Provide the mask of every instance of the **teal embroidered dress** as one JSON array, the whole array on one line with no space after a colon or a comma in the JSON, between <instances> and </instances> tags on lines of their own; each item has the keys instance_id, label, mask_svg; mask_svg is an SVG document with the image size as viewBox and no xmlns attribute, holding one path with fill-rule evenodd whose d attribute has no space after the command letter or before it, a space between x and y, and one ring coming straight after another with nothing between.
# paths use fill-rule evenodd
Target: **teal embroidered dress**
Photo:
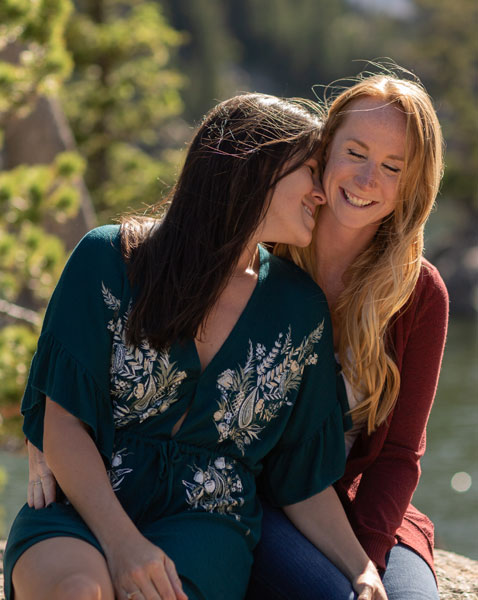
<instances>
[{"instance_id":1,"label":"teal embroidered dress","mask_svg":"<svg viewBox=\"0 0 478 600\"><path fill-rule=\"evenodd\" d=\"M324 295L308 276L292 264L269 254L261 247L258 281L249 301L226 341L202 373L193 339L158 353L145 341L135 348L126 344L125 331L133 299L120 249L118 226L107 226L91 231L74 250L50 302L22 405L25 435L38 447L42 448L45 395L53 399L89 426L118 498L141 532L172 557L189 598L231 599L244 597L252 559L252 550L260 535L261 509L256 497L256 479L267 500L278 506L296 503L324 489L342 475L345 463L342 407L338 398L330 319ZM17 559L31 545L45 538L65 535L84 539L102 551L98 541L70 504L65 499L38 511L24 505L12 528L6 549L5 576L7 599L11 593L11 572ZM175 437L171 437L172 428L187 410L187 415Z\"/></svg>"}]
</instances>

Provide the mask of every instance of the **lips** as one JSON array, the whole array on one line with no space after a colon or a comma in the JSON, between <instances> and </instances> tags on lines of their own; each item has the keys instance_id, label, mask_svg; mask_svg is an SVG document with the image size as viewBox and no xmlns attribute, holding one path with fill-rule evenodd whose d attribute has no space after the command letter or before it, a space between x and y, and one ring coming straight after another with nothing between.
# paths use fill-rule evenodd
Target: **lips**
<instances>
[{"instance_id":1,"label":"lips","mask_svg":"<svg viewBox=\"0 0 478 600\"><path fill-rule=\"evenodd\" d=\"M366 207L377 203L372 200L366 200L354 195L342 188L343 194L347 202L351 205L355 207L360 208Z\"/></svg>"},{"instance_id":2,"label":"lips","mask_svg":"<svg viewBox=\"0 0 478 600\"><path fill-rule=\"evenodd\" d=\"M311 208L308 205L304 204L303 203L303 207L306 213L313 218L313 212Z\"/></svg>"}]
</instances>

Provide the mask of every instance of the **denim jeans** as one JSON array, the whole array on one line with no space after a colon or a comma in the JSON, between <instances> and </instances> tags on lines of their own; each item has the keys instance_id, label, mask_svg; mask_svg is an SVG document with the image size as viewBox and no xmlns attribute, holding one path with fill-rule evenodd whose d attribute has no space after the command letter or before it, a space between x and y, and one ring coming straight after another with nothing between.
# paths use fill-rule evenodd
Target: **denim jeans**
<instances>
[{"instance_id":1,"label":"denim jeans","mask_svg":"<svg viewBox=\"0 0 478 600\"><path fill-rule=\"evenodd\" d=\"M255 552L253 568L248 593L245 600L354 600L356 596L348 579L294 527L281 510L275 509L263 503L264 513L262 538ZM435 579L429 566L422 558L407 546L398 544L388 554L386 571L383 577L383 581L389 600L439 600L438 592Z\"/></svg>"}]
</instances>

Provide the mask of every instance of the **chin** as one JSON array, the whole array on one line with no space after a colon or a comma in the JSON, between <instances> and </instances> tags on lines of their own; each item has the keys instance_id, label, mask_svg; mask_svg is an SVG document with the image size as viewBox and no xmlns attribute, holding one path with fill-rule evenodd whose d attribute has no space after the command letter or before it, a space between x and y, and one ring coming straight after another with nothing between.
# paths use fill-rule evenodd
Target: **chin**
<instances>
[{"instance_id":1,"label":"chin","mask_svg":"<svg viewBox=\"0 0 478 600\"><path fill-rule=\"evenodd\" d=\"M304 248L310 245L313 236L312 235L312 231L308 236L297 239L289 245L293 245L297 247Z\"/></svg>"}]
</instances>

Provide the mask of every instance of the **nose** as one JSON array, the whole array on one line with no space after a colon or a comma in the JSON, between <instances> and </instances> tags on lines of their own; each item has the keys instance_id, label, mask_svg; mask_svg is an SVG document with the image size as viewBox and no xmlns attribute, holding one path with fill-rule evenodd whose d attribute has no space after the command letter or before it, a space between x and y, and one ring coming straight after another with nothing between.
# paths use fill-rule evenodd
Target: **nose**
<instances>
[{"instance_id":1,"label":"nose","mask_svg":"<svg viewBox=\"0 0 478 600\"><path fill-rule=\"evenodd\" d=\"M322 186L321 182L317 176L314 176L314 183L311 195L315 206L326 203L326 198L324 190Z\"/></svg>"},{"instance_id":2,"label":"nose","mask_svg":"<svg viewBox=\"0 0 478 600\"><path fill-rule=\"evenodd\" d=\"M368 163L361 166L356 174L354 178L358 186L362 188L371 188L375 187L376 183L376 167L373 163Z\"/></svg>"}]
</instances>

